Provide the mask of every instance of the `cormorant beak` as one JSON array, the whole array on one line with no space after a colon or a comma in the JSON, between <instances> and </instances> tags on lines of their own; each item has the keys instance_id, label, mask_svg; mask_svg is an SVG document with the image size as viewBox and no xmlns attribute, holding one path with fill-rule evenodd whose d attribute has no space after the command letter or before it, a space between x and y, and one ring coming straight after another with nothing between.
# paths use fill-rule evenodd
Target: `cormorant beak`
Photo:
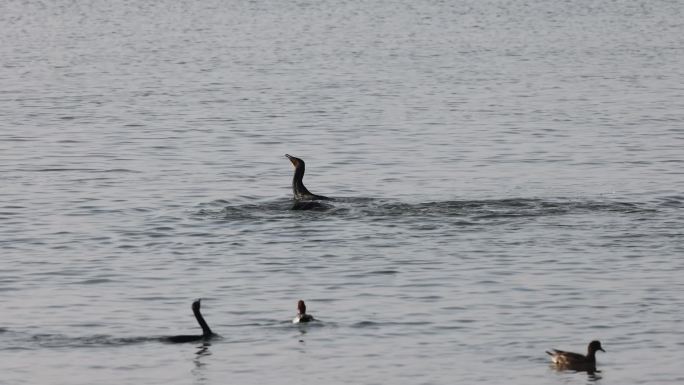
<instances>
[{"instance_id":1,"label":"cormorant beak","mask_svg":"<svg viewBox=\"0 0 684 385\"><path fill-rule=\"evenodd\" d=\"M288 154L285 154L285 155L292 163L296 168L298 165L298 159Z\"/></svg>"},{"instance_id":2,"label":"cormorant beak","mask_svg":"<svg viewBox=\"0 0 684 385\"><path fill-rule=\"evenodd\" d=\"M602 351L602 352L606 352L602 347L598 349Z\"/></svg>"}]
</instances>

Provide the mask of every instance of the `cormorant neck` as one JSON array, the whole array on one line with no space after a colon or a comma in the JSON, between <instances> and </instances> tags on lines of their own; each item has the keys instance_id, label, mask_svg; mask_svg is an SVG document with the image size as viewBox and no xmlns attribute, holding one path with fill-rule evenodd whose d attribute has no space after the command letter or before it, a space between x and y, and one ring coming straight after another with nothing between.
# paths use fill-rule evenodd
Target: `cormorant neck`
<instances>
[{"instance_id":1,"label":"cormorant neck","mask_svg":"<svg viewBox=\"0 0 684 385\"><path fill-rule=\"evenodd\" d=\"M213 333L201 314L199 308L193 308L193 312L197 320L203 331L203 337L208 337L212 335L213 335Z\"/></svg>"},{"instance_id":2,"label":"cormorant neck","mask_svg":"<svg viewBox=\"0 0 684 385\"><path fill-rule=\"evenodd\" d=\"M293 193L296 199L300 198L306 195L312 195L304 185L302 180L305 172L305 167L303 163L301 163L296 167L292 185L293 189Z\"/></svg>"}]
</instances>

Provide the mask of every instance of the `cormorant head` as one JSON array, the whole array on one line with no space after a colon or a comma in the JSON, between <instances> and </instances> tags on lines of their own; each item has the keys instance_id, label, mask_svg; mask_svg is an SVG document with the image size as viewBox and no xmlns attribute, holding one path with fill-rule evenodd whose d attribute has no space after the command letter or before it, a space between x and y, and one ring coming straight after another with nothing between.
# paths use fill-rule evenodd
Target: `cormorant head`
<instances>
[{"instance_id":1,"label":"cormorant head","mask_svg":"<svg viewBox=\"0 0 684 385\"><path fill-rule=\"evenodd\" d=\"M306 314L306 306L303 300L299 300L298 304L298 308L299 314Z\"/></svg>"},{"instance_id":2,"label":"cormorant head","mask_svg":"<svg viewBox=\"0 0 684 385\"><path fill-rule=\"evenodd\" d=\"M595 352L599 350L605 352L605 351L602 347L600 341L596 340L590 342L588 349L591 352Z\"/></svg>"},{"instance_id":3,"label":"cormorant head","mask_svg":"<svg viewBox=\"0 0 684 385\"><path fill-rule=\"evenodd\" d=\"M200 307L200 305L201 299L197 299L192 303L192 307L193 311L199 311Z\"/></svg>"},{"instance_id":4,"label":"cormorant head","mask_svg":"<svg viewBox=\"0 0 684 385\"><path fill-rule=\"evenodd\" d=\"M302 166L304 166L304 161L296 157L286 154L284 155L291 161L295 168L297 168L301 165Z\"/></svg>"}]
</instances>

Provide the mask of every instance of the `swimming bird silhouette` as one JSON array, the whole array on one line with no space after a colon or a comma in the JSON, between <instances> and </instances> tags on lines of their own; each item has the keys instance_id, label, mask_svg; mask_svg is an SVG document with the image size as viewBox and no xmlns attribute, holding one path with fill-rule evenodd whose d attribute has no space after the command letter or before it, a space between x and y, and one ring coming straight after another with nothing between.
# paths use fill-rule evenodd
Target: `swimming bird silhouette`
<instances>
[{"instance_id":1,"label":"swimming bird silhouette","mask_svg":"<svg viewBox=\"0 0 684 385\"><path fill-rule=\"evenodd\" d=\"M313 316L309 314L306 313L306 306L304 301L299 299L298 304L298 313L292 322L295 323L303 323L310 322L315 320Z\"/></svg>"},{"instance_id":2,"label":"swimming bird silhouette","mask_svg":"<svg viewBox=\"0 0 684 385\"><path fill-rule=\"evenodd\" d=\"M581 354L554 349L552 349L552 352L546 350L546 353L550 355L553 363L557 369L564 370L571 370L592 372L596 371L596 359L595 355L598 350L605 352L601 345L600 341L594 340L589 343L586 356Z\"/></svg>"},{"instance_id":3,"label":"swimming bird silhouette","mask_svg":"<svg viewBox=\"0 0 684 385\"><path fill-rule=\"evenodd\" d=\"M203 334L199 335L182 335L172 336L165 338L168 342L177 343L181 343L197 341L202 340L207 340L218 335L213 333L204 319L200 311L201 299L198 299L192 303L192 311L196 318L198 323L202 329Z\"/></svg>"},{"instance_id":4,"label":"swimming bird silhouette","mask_svg":"<svg viewBox=\"0 0 684 385\"><path fill-rule=\"evenodd\" d=\"M303 178L305 170L305 163L302 159L292 156L288 154L284 154L292 163L295 168L295 172L293 177L292 186L294 196L295 200L332 200L331 198L324 196L311 193L303 184Z\"/></svg>"}]
</instances>

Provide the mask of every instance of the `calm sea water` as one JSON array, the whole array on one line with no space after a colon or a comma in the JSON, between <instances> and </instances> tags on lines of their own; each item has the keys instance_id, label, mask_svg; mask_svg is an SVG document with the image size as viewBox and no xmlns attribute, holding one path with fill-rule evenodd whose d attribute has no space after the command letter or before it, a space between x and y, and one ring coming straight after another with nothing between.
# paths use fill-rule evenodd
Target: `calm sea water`
<instances>
[{"instance_id":1,"label":"calm sea water","mask_svg":"<svg viewBox=\"0 0 684 385\"><path fill-rule=\"evenodd\" d=\"M458 1L110 1L8 1L0 3L0 179L0 384L454 384L683 384L684 300L684 4L680 1ZM600 339L607 352L599 354L598 374L554 372L544 351L553 348L584 352L590 339ZM306 185L314 192L339 198L325 211L290 211L292 167L285 152L307 161ZM189 306L201 296L206 320L223 337L208 344L165 344L157 339L166 335L200 333ZM290 324L300 298L321 322L303 327Z\"/></svg>"}]
</instances>

